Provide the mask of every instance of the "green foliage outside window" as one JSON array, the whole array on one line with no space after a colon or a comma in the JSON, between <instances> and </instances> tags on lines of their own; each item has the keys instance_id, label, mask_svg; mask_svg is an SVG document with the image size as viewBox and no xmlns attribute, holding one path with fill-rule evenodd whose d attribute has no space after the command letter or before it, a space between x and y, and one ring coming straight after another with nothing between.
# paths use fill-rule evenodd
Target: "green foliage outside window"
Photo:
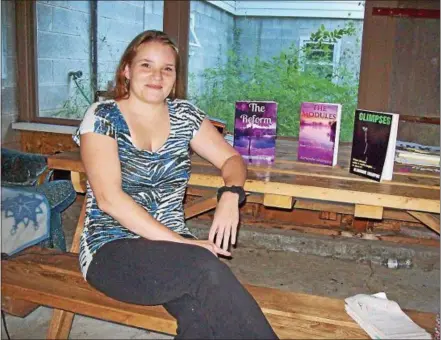
<instances>
[{"instance_id":1,"label":"green foliage outside window","mask_svg":"<svg viewBox=\"0 0 441 340\"><path fill-rule=\"evenodd\" d=\"M190 99L210 116L222 119L227 122L227 129L233 132L234 108L235 100L272 100L278 102L278 125L277 132L279 136L298 136L300 103L304 101L338 103L342 103L342 122L340 136L340 141L350 141L352 137L354 112L357 104L358 88L358 74L352 74L344 64L333 70L332 77L325 76L319 61L329 63L329 43L334 42L346 35L355 35L355 28L349 23L345 28L327 32L323 26L316 32L311 35L310 40L317 43L312 46L306 45L302 54L293 43L289 49L281 52L270 61L265 61L258 57L253 59L242 58L232 49L228 55L228 62L215 68L206 68L202 75L204 81L203 92L189 91L195 94ZM311 55L310 48L317 49L319 46L324 52L314 54L314 61L317 61L318 68L308 67L303 69L300 55ZM195 75L190 75L189 84L194 87Z\"/></svg>"}]
</instances>

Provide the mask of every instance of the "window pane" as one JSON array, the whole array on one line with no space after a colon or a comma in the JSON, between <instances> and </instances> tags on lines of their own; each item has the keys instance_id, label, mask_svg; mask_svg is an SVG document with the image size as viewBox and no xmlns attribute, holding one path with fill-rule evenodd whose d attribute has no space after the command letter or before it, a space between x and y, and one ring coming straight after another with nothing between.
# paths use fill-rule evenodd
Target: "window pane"
<instances>
[{"instance_id":1,"label":"window pane","mask_svg":"<svg viewBox=\"0 0 441 340\"><path fill-rule=\"evenodd\" d=\"M305 101L342 103L343 109L341 139L346 141L352 138L353 116L357 101L364 5L363 1L238 1L217 2L191 1L188 93L191 100L211 116L224 120L229 131L233 131L234 102L241 100L265 100L278 102L278 135L287 136L298 136L300 104Z\"/></svg>"},{"instance_id":2,"label":"window pane","mask_svg":"<svg viewBox=\"0 0 441 340\"><path fill-rule=\"evenodd\" d=\"M163 1L146 1L37 1L37 42L39 106L39 116L60 118L81 119L87 107L95 100L95 90L106 90L113 78L117 64L126 46L137 34L147 29L163 29ZM92 36L96 37L96 60L93 60ZM92 19L94 4L96 4L96 25L92 28ZM94 75L93 69L97 70Z\"/></svg>"},{"instance_id":3,"label":"window pane","mask_svg":"<svg viewBox=\"0 0 441 340\"><path fill-rule=\"evenodd\" d=\"M77 118L81 116L91 97L90 84L90 1L37 1L36 5L37 27L37 56L38 78L38 104L40 117Z\"/></svg>"}]
</instances>

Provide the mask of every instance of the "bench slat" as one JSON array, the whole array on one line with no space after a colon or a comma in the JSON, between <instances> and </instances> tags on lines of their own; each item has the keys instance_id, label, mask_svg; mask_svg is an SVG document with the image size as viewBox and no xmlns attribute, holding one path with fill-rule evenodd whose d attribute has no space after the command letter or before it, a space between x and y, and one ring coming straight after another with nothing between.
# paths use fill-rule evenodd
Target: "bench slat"
<instances>
[{"instance_id":1,"label":"bench slat","mask_svg":"<svg viewBox=\"0 0 441 340\"><path fill-rule=\"evenodd\" d=\"M92 288L83 278L79 270L77 254L69 253L59 253L47 250L38 251L34 248L27 254L2 262L2 300L9 296L27 301L97 318L169 334L175 334L176 328L176 322L166 311L162 306L143 306L124 303L110 298ZM284 291L276 289L249 285L244 285L257 301L279 337L292 339L299 338L368 338L367 334L345 313L343 300ZM410 311L408 315L418 324L432 333L435 322L435 314Z\"/></svg>"}]
</instances>

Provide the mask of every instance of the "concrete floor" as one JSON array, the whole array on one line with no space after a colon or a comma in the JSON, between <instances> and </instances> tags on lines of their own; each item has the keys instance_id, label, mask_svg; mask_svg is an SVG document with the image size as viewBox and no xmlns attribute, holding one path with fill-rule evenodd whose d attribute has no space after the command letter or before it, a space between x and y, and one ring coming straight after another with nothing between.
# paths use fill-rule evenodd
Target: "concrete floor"
<instances>
[{"instance_id":1,"label":"concrete floor","mask_svg":"<svg viewBox=\"0 0 441 340\"><path fill-rule=\"evenodd\" d=\"M327 238L293 232L271 231L247 228L245 225L241 230L238 247L233 250L233 259L226 261L240 280L253 284L293 291L340 298L344 298L360 293L370 294L385 291L389 299L395 300L403 308L438 313L440 308L440 280L439 249L430 249L413 246L401 246L378 241ZM71 333L71 339L171 339L170 336L115 324L77 315ZM6 315L8 331L13 339L40 339L45 337L51 314L51 308L41 307L23 319ZM376 264L380 257L392 257L405 256L412 259L414 266L410 269L389 269ZM77 217L79 213L80 203L76 202L64 215L64 225L68 244L70 245ZM206 235L207 226L202 224L193 224L193 231L200 236ZM2 339L6 337L2 324Z\"/></svg>"}]
</instances>

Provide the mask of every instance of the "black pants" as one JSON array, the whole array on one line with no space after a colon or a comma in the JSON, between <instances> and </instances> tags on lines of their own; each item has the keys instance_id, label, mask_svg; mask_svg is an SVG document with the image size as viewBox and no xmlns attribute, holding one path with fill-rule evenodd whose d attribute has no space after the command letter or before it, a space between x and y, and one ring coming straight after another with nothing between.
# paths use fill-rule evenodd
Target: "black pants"
<instances>
[{"instance_id":1,"label":"black pants","mask_svg":"<svg viewBox=\"0 0 441 340\"><path fill-rule=\"evenodd\" d=\"M254 299L237 279L228 267L210 252L202 247L171 242L149 240L142 238L118 240L107 243L97 251L87 273L87 281L98 290L115 299L126 302L145 305L163 305L170 314L178 320L177 338L200 339L276 339L277 337Z\"/></svg>"}]
</instances>

